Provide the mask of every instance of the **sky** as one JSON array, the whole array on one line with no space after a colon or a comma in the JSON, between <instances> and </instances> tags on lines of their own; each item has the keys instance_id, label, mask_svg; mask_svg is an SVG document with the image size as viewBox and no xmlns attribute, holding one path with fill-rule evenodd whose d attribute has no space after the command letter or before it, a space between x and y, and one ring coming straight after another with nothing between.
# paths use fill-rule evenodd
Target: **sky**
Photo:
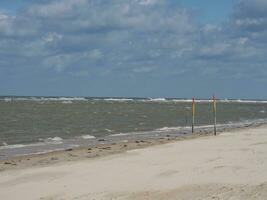
<instances>
[{"instance_id":1,"label":"sky","mask_svg":"<svg viewBox=\"0 0 267 200\"><path fill-rule=\"evenodd\" d=\"M146 97L209 98L214 93L221 98L267 99L267 44L267 0L261 0L150 0L11 0L0 0L0 95L37 96L45 96L138 97Z\"/></svg>"}]
</instances>

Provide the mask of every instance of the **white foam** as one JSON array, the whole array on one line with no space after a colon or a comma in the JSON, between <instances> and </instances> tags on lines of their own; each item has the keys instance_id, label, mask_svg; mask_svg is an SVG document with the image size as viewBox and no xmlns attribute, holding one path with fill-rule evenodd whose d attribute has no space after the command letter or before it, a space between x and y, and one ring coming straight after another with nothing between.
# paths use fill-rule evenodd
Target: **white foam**
<instances>
[{"instance_id":1,"label":"white foam","mask_svg":"<svg viewBox=\"0 0 267 200\"><path fill-rule=\"evenodd\" d=\"M170 101L178 103L190 103L193 101L190 99L172 99L174 100L170 100Z\"/></svg>"},{"instance_id":2,"label":"white foam","mask_svg":"<svg viewBox=\"0 0 267 200\"><path fill-rule=\"evenodd\" d=\"M59 137L54 137L52 138L48 138L48 140L55 141L62 141L63 139Z\"/></svg>"},{"instance_id":3,"label":"white foam","mask_svg":"<svg viewBox=\"0 0 267 200\"><path fill-rule=\"evenodd\" d=\"M266 123L267 121L266 119L257 119L255 120L244 120L237 122L230 122L223 124L217 124L217 128L228 127L240 127L248 125L258 124L262 123ZM191 129L191 126L181 126L177 127L165 127L157 129L154 131L162 132L175 131L182 130L186 130ZM201 125L199 126L195 126L195 128L202 129L209 129L214 127L214 125Z\"/></svg>"},{"instance_id":4,"label":"white foam","mask_svg":"<svg viewBox=\"0 0 267 200\"><path fill-rule=\"evenodd\" d=\"M70 101L62 101L63 104L72 104L74 102Z\"/></svg>"},{"instance_id":5,"label":"white foam","mask_svg":"<svg viewBox=\"0 0 267 200\"><path fill-rule=\"evenodd\" d=\"M120 98L122 99L118 98L119 99L115 98L109 98L105 99L102 100L106 101L114 101L123 102L132 101L135 99ZM99 100L101 100L100 98Z\"/></svg>"},{"instance_id":6,"label":"white foam","mask_svg":"<svg viewBox=\"0 0 267 200\"><path fill-rule=\"evenodd\" d=\"M0 147L0 150L9 149L21 148L27 146L25 145L19 144L15 144L13 145L7 145Z\"/></svg>"},{"instance_id":7,"label":"white foam","mask_svg":"<svg viewBox=\"0 0 267 200\"><path fill-rule=\"evenodd\" d=\"M49 153L58 151L62 151L66 149L64 148L57 148L57 149L42 151L34 153L24 154L16 154L17 156L21 156L36 155L40 155Z\"/></svg>"},{"instance_id":8,"label":"white foam","mask_svg":"<svg viewBox=\"0 0 267 200\"><path fill-rule=\"evenodd\" d=\"M8 146L9 145L5 142L2 142L3 147L4 146Z\"/></svg>"},{"instance_id":9,"label":"white foam","mask_svg":"<svg viewBox=\"0 0 267 200\"><path fill-rule=\"evenodd\" d=\"M13 101L37 101L41 102L46 101L59 101L63 102L76 101L91 101L83 97L6 97L1 99L0 100L0 101L4 101L8 102ZM107 98L103 99L99 98L95 98L94 101L111 101L126 102L130 101L145 102L169 102L184 103L188 103L192 102L192 99L176 99L156 98L141 99L125 98ZM220 103L255 103L266 104L267 100L252 100L232 99L217 99L217 102ZM196 99L195 101L199 103L208 103L214 101L211 99Z\"/></svg>"},{"instance_id":10,"label":"white foam","mask_svg":"<svg viewBox=\"0 0 267 200\"><path fill-rule=\"evenodd\" d=\"M182 127L164 127L162 128L156 129L156 131L166 131L177 130L181 128Z\"/></svg>"},{"instance_id":11,"label":"white foam","mask_svg":"<svg viewBox=\"0 0 267 200\"><path fill-rule=\"evenodd\" d=\"M258 104L258 103L262 104L266 104L267 102L267 101L261 100L242 100L238 99L240 100L226 100L228 101L222 100L218 100L218 102L233 103L249 103Z\"/></svg>"},{"instance_id":12,"label":"white foam","mask_svg":"<svg viewBox=\"0 0 267 200\"><path fill-rule=\"evenodd\" d=\"M0 150L11 149L15 149L19 148L28 147L41 146L45 144L43 143L34 143L32 144L18 144L8 145L2 146L1 145Z\"/></svg>"},{"instance_id":13,"label":"white foam","mask_svg":"<svg viewBox=\"0 0 267 200\"><path fill-rule=\"evenodd\" d=\"M95 136L89 135L84 135L80 137L83 139L95 139Z\"/></svg>"},{"instance_id":14,"label":"white foam","mask_svg":"<svg viewBox=\"0 0 267 200\"><path fill-rule=\"evenodd\" d=\"M168 101L164 98L150 98L149 101L155 101L157 102Z\"/></svg>"},{"instance_id":15,"label":"white foam","mask_svg":"<svg viewBox=\"0 0 267 200\"><path fill-rule=\"evenodd\" d=\"M40 138L39 140L45 143L46 144L62 144L62 140L64 140L62 138L55 136L57 137L51 137L44 139Z\"/></svg>"},{"instance_id":16,"label":"white foam","mask_svg":"<svg viewBox=\"0 0 267 200\"><path fill-rule=\"evenodd\" d=\"M54 98L55 100L62 101L86 101L86 99L81 97L61 97L59 98Z\"/></svg>"},{"instance_id":17,"label":"white foam","mask_svg":"<svg viewBox=\"0 0 267 200\"><path fill-rule=\"evenodd\" d=\"M0 150L7 149L14 149L19 148L28 147L43 146L47 144L62 144L62 141L63 139L59 137L49 137L51 138L43 139L39 139L40 142L28 144L18 144L8 145L8 144L4 142L3 145L5 146L0 146Z\"/></svg>"},{"instance_id":18,"label":"white foam","mask_svg":"<svg viewBox=\"0 0 267 200\"><path fill-rule=\"evenodd\" d=\"M61 102L66 101L87 101L87 99L82 97L12 97L8 98L5 98L1 100L8 101L13 101L11 100L16 101L63 101Z\"/></svg>"},{"instance_id":19,"label":"white foam","mask_svg":"<svg viewBox=\"0 0 267 200\"><path fill-rule=\"evenodd\" d=\"M131 135L133 133L117 133L119 134L115 134L109 135L113 137L124 136Z\"/></svg>"},{"instance_id":20,"label":"white foam","mask_svg":"<svg viewBox=\"0 0 267 200\"><path fill-rule=\"evenodd\" d=\"M11 102L13 100L10 98L4 98L4 101L7 102Z\"/></svg>"}]
</instances>

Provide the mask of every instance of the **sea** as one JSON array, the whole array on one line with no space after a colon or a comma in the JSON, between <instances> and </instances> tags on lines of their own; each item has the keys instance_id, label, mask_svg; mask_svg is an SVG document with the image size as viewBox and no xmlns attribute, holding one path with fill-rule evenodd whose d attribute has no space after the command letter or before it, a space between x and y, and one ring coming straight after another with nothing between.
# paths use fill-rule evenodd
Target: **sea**
<instances>
[{"instance_id":1,"label":"sea","mask_svg":"<svg viewBox=\"0 0 267 200\"><path fill-rule=\"evenodd\" d=\"M0 99L0 160L20 155L35 154L39 154L47 152L91 145L101 142L113 142L119 140L126 140L140 137L151 138L168 134L182 135L191 133L192 115L192 99L158 98L98 98L76 97L26 97L2 96ZM225 99L217 101L217 123L219 128L227 127L229 128L258 125L267 122L267 101L259 100L243 100ZM196 100L195 127L199 131L213 128L214 118L212 101L207 99Z\"/></svg>"}]
</instances>

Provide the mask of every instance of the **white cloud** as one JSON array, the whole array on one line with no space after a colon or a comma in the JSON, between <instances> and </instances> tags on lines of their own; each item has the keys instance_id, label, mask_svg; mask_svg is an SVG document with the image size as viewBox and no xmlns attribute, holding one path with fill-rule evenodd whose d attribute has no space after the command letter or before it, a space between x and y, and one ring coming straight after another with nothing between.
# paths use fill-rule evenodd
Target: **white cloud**
<instances>
[{"instance_id":1,"label":"white cloud","mask_svg":"<svg viewBox=\"0 0 267 200\"><path fill-rule=\"evenodd\" d=\"M246 37L242 37L238 39L238 44L243 45L245 45L248 41L249 39Z\"/></svg>"},{"instance_id":2,"label":"white cloud","mask_svg":"<svg viewBox=\"0 0 267 200\"><path fill-rule=\"evenodd\" d=\"M102 58L103 54L99 49L95 49L93 50L89 52L88 51L88 56L90 59L97 60L101 58Z\"/></svg>"},{"instance_id":3,"label":"white cloud","mask_svg":"<svg viewBox=\"0 0 267 200\"><path fill-rule=\"evenodd\" d=\"M69 17L68 13L69 14L77 7L81 7L87 5L89 1L85 0L56 0L48 3L40 4L36 4L32 6L29 7L27 11L30 15L47 18L51 18L56 17L62 18Z\"/></svg>"},{"instance_id":4,"label":"white cloud","mask_svg":"<svg viewBox=\"0 0 267 200\"><path fill-rule=\"evenodd\" d=\"M17 55L24 62L14 64L14 67L24 65L37 67L39 61L45 69L53 69L59 73L69 72L74 69L78 73L102 67L106 71L117 73L127 72L146 73L152 70L161 73L168 68L185 73L193 68L202 68L209 63L217 62L224 66L236 68L236 62L249 63L252 56L262 61L266 60L263 55L267 52L267 47L261 44L267 40L266 31L267 21L263 11L265 7L265 1L248 1L242 0L229 22L221 25L206 24L202 26L196 23L190 12L182 7L170 6L169 1L157 0L49 0L33 4L16 15L0 14L0 44L2 55L0 59L8 59L7 53ZM210 73L217 73L217 70L209 70Z\"/></svg>"},{"instance_id":5,"label":"white cloud","mask_svg":"<svg viewBox=\"0 0 267 200\"><path fill-rule=\"evenodd\" d=\"M59 40L61 40L63 36L62 35L55 32L49 32L44 38L43 36L43 40L47 42L53 42Z\"/></svg>"},{"instance_id":6,"label":"white cloud","mask_svg":"<svg viewBox=\"0 0 267 200\"><path fill-rule=\"evenodd\" d=\"M133 71L135 73L147 73L151 72L156 68L152 67L141 67L137 68L134 68Z\"/></svg>"},{"instance_id":7,"label":"white cloud","mask_svg":"<svg viewBox=\"0 0 267 200\"><path fill-rule=\"evenodd\" d=\"M136 1L141 5L154 5L154 4L162 2L162 0L134 0Z\"/></svg>"}]
</instances>

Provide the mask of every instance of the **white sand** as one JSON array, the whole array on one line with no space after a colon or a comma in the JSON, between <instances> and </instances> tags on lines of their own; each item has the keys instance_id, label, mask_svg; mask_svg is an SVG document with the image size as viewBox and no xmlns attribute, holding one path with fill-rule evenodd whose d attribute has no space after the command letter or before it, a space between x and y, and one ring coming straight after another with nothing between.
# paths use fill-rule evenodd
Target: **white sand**
<instances>
[{"instance_id":1,"label":"white sand","mask_svg":"<svg viewBox=\"0 0 267 200\"><path fill-rule=\"evenodd\" d=\"M192 200L209 199L227 199L231 200L242 199L267 199L267 127L255 128L237 131L230 133L224 133L216 137L205 137L146 148L146 149L133 150L125 153L84 161L66 162L46 167L40 167L5 171L0 173L0 200L63 199L157 199L188 199Z\"/></svg>"}]
</instances>

